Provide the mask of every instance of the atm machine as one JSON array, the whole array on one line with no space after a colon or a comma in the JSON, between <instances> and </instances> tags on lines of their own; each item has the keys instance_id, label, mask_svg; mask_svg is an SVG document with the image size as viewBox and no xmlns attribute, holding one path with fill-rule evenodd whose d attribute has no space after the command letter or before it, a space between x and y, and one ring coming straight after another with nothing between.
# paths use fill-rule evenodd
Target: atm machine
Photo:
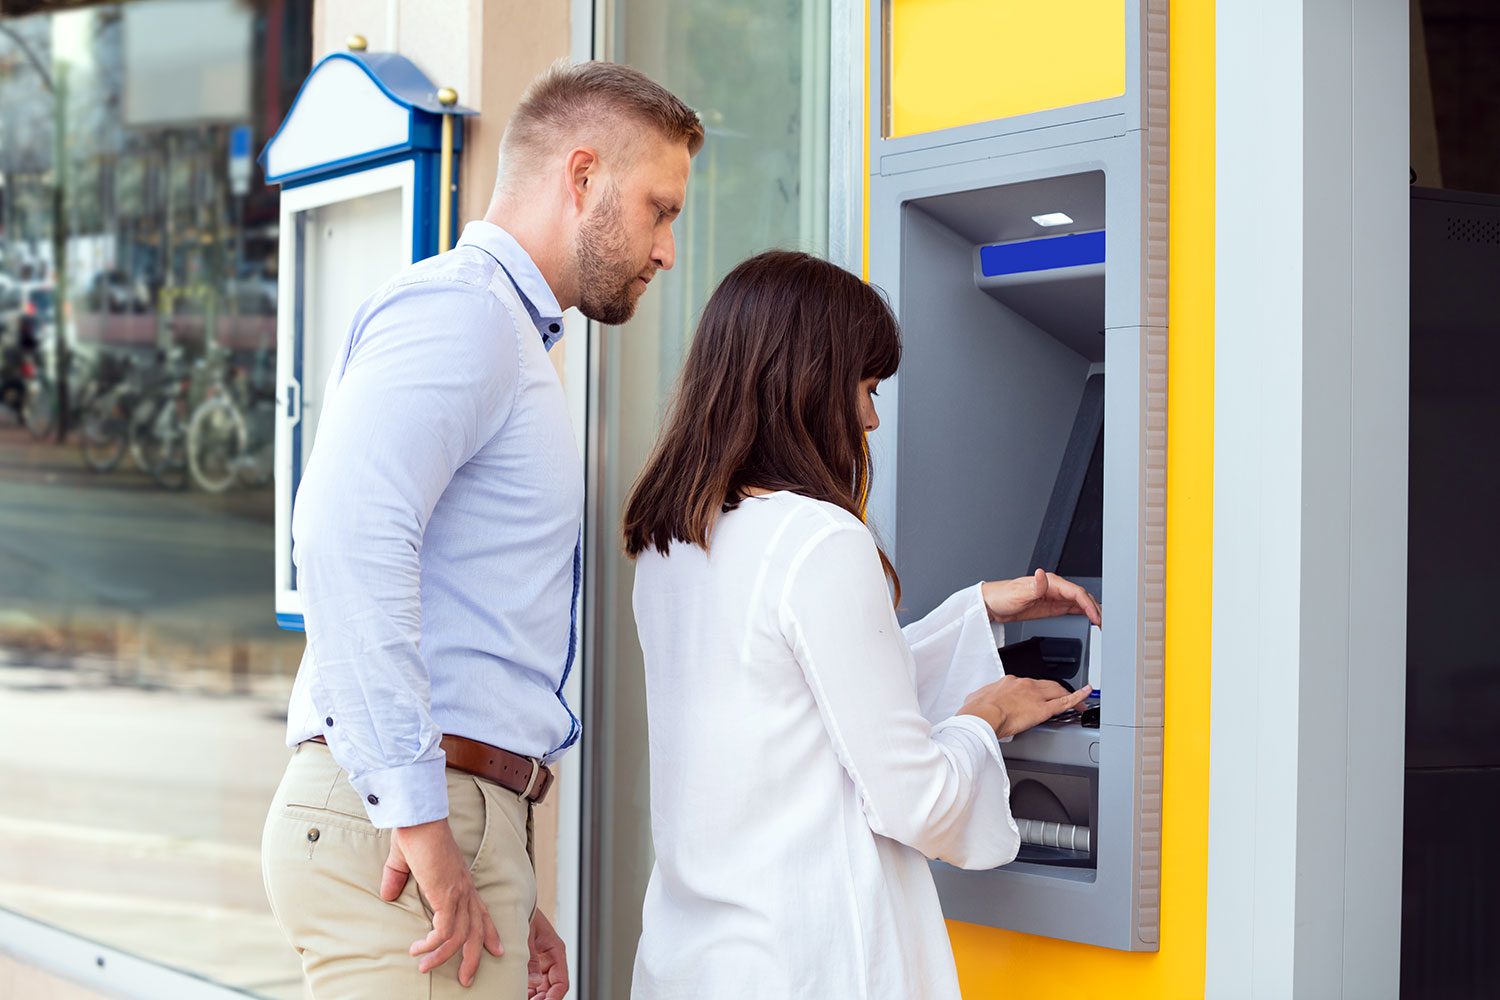
<instances>
[{"instance_id":1,"label":"atm machine","mask_svg":"<svg viewBox=\"0 0 1500 1000\"><path fill-rule=\"evenodd\" d=\"M462 145L462 128L454 128L453 117L476 114L457 104L454 92L438 89L410 60L394 53L365 53L363 40L355 35L349 52L330 54L313 68L279 129L260 156L268 184L281 185L277 331L278 409L275 446L276 574L276 618L281 627L300 631L303 620L291 550L291 507L316 434L325 384L355 310L381 283L407 265L446 249L447 231L456 203L453 155Z\"/></svg>"},{"instance_id":2,"label":"atm machine","mask_svg":"<svg viewBox=\"0 0 1500 1000\"><path fill-rule=\"evenodd\" d=\"M991 122L871 142L867 266L870 282L886 291L902 325L902 368L882 394L882 424L869 438L876 472L868 516L902 574L904 615L916 618L963 584L1048 570L1077 581L1102 601L1102 631L1078 616L1004 626L1006 671L1098 688L1083 710L1020 735L1003 748L1023 847L1015 863L990 871L963 871L933 863L945 914L953 919L1132 951L1157 949L1161 789L1166 370L1166 133L1165 16L1147 17L1147 3L1131 2L1124 93L1118 97ZM879 135L885 77L872 65L872 135Z\"/></svg>"}]
</instances>

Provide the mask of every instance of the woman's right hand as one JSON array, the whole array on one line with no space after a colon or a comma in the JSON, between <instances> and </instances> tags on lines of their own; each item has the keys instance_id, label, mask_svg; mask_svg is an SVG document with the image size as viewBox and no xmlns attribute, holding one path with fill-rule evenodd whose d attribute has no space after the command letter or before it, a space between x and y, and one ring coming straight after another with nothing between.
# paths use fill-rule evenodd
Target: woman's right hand
<instances>
[{"instance_id":1,"label":"woman's right hand","mask_svg":"<svg viewBox=\"0 0 1500 1000\"><path fill-rule=\"evenodd\" d=\"M1081 704L1092 691L1088 685L1075 692L1069 692L1055 681L1016 677L1008 675L971 693L957 714L978 716L993 728L1000 739L1013 736Z\"/></svg>"}]
</instances>

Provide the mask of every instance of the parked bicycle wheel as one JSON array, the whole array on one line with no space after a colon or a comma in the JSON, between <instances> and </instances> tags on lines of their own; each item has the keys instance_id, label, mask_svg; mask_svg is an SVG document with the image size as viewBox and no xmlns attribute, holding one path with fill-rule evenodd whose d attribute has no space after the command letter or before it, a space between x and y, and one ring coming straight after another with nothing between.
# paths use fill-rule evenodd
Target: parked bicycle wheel
<instances>
[{"instance_id":1,"label":"parked bicycle wheel","mask_svg":"<svg viewBox=\"0 0 1500 1000\"><path fill-rule=\"evenodd\" d=\"M80 443L85 463L93 471L102 473L111 471L118 466L125 452L128 440L127 403L117 391L110 391L95 399L85 412L79 428Z\"/></svg>"},{"instance_id":2,"label":"parked bicycle wheel","mask_svg":"<svg viewBox=\"0 0 1500 1000\"><path fill-rule=\"evenodd\" d=\"M187 428L186 447L189 472L198 487L208 492L223 492L232 486L238 477L248 441L248 434L244 419L238 408L229 398L221 395L205 401L195 410Z\"/></svg>"},{"instance_id":3,"label":"parked bicycle wheel","mask_svg":"<svg viewBox=\"0 0 1500 1000\"><path fill-rule=\"evenodd\" d=\"M22 401L22 420L34 439L40 440L48 436L54 428L57 409L55 396L48 385L38 377L27 380Z\"/></svg>"},{"instance_id":4,"label":"parked bicycle wheel","mask_svg":"<svg viewBox=\"0 0 1500 1000\"><path fill-rule=\"evenodd\" d=\"M131 448L137 460L159 485L166 489L177 490L185 488L189 478L187 466L185 441L186 429L182 411L185 405L179 397L169 397L159 401L149 419L132 425L136 437Z\"/></svg>"},{"instance_id":5,"label":"parked bicycle wheel","mask_svg":"<svg viewBox=\"0 0 1500 1000\"><path fill-rule=\"evenodd\" d=\"M148 386L145 391L130 403L125 415L128 449L133 463L141 472L149 472L147 457L143 450L143 443L152 437L151 426L163 402L158 386Z\"/></svg>"}]
</instances>

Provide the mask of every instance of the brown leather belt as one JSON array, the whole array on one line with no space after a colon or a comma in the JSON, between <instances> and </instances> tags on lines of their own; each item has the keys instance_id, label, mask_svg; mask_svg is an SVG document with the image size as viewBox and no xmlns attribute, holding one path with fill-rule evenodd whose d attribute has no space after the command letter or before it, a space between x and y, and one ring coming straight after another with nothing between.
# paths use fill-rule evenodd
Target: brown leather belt
<instances>
[{"instance_id":1,"label":"brown leather belt","mask_svg":"<svg viewBox=\"0 0 1500 1000\"><path fill-rule=\"evenodd\" d=\"M446 766L467 773L490 780L536 804L542 803L555 777L550 769L531 758L522 756L503 749L463 737L444 734L440 742L446 756ZM326 744L326 739L322 735L311 737L309 741Z\"/></svg>"}]
</instances>

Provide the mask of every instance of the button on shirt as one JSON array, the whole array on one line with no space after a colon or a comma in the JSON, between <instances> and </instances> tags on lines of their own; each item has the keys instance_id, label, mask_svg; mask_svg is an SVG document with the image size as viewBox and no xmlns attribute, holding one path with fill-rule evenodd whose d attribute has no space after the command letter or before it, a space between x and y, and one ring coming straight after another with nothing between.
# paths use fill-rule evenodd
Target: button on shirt
<instances>
[{"instance_id":1,"label":"button on shirt","mask_svg":"<svg viewBox=\"0 0 1500 1000\"><path fill-rule=\"evenodd\" d=\"M583 477L561 385L546 352L562 333L561 308L531 258L507 232L487 222L474 222L453 251L414 264L379 289L357 310L331 371L313 448L293 506L293 550L308 639L289 707L288 746L322 734L379 828L406 826L444 818L448 811L442 734L460 735L550 763L577 740L580 725L561 694L575 651Z\"/></svg>"}]
</instances>

